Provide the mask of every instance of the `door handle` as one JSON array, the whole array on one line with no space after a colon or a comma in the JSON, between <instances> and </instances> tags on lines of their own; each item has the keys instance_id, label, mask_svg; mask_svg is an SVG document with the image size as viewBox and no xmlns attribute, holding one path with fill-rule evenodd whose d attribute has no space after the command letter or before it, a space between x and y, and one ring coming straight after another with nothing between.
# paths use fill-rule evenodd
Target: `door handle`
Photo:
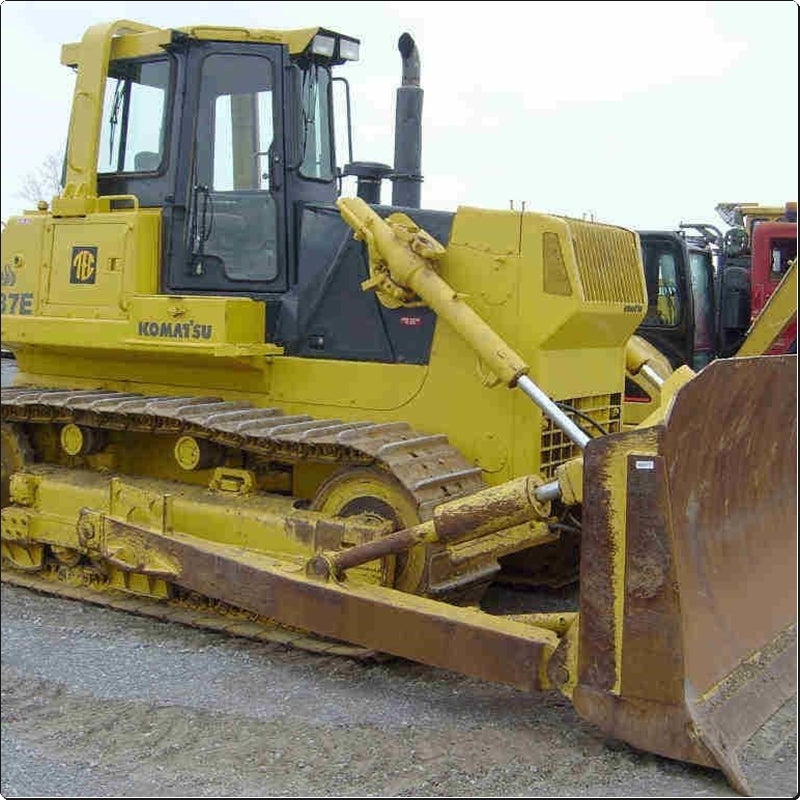
<instances>
[{"instance_id":1,"label":"door handle","mask_svg":"<svg viewBox=\"0 0 800 800\"><path fill-rule=\"evenodd\" d=\"M269 183L269 191L274 192L280 189L281 185L281 181L280 170L281 160L279 156L275 155L272 146L266 151L259 151L254 153L253 157L257 160L264 156L268 156L267 174L261 174L261 178L267 178Z\"/></svg>"},{"instance_id":2,"label":"door handle","mask_svg":"<svg viewBox=\"0 0 800 800\"><path fill-rule=\"evenodd\" d=\"M280 189L282 184L281 179L281 160L279 156L275 155L275 156L270 157L269 180L270 191L276 191Z\"/></svg>"}]
</instances>

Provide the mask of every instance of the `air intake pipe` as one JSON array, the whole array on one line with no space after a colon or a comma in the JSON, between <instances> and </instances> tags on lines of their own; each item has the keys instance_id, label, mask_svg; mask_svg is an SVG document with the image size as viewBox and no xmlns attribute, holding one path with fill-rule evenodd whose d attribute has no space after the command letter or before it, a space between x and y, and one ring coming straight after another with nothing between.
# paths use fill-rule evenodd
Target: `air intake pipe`
<instances>
[{"instance_id":1,"label":"air intake pipe","mask_svg":"<svg viewBox=\"0 0 800 800\"><path fill-rule=\"evenodd\" d=\"M396 108L394 171L390 177L393 182L392 205L413 208L420 208L421 186L421 133L423 91L420 87L420 67L419 52L413 39L408 33L404 33L397 42L403 63L401 87L397 89Z\"/></svg>"}]
</instances>

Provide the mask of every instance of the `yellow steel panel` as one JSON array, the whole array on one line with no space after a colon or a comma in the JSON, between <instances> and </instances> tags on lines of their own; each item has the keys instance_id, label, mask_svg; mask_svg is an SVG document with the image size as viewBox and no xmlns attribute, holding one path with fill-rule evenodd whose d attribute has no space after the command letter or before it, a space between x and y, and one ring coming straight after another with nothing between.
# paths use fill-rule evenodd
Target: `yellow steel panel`
<instances>
[{"instance_id":1,"label":"yellow steel panel","mask_svg":"<svg viewBox=\"0 0 800 800\"><path fill-rule=\"evenodd\" d=\"M182 322L153 322L146 335L129 335L129 322L97 319L73 319L66 317L11 317L4 319L3 342L14 351L23 370L40 356L48 357L47 349L58 354L59 374L70 374L80 359L89 359L88 370L80 374L97 377L101 374L103 350L113 356L112 370L119 378L118 383L124 384L131 379L129 369L144 362L138 357L127 363L121 354L123 350L131 355L149 353L155 356L152 374L168 381L176 366L169 360L181 357L192 375L192 368L185 358L245 359L241 366L254 367L247 360L279 351L274 345L230 342L223 326L192 318L187 340ZM97 368L90 363L93 358L98 358ZM197 377L189 383L197 386Z\"/></svg>"},{"instance_id":2,"label":"yellow steel panel","mask_svg":"<svg viewBox=\"0 0 800 800\"><path fill-rule=\"evenodd\" d=\"M43 313L49 315L69 310L62 306L79 306L81 315L88 317L122 318L124 313L119 304L122 294L124 255L130 230L126 223L109 220L101 222L83 221L81 225L55 223L51 259L51 273Z\"/></svg>"},{"instance_id":3,"label":"yellow steel panel","mask_svg":"<svg viewBox=\"0 0 800 800\"><path fill-rule=\"evenodd\" d=\"M176 29L198 39L216 40L225 41L260 42L280 44L285 44L291 54L296 54L304 51L318 31L319 27L282 31L275 30L217 26L190 26Z\"/></svg>"},{"instance_id":4,"label":"yellow steel panel","mask_svg":"<svg viewBox=\"0 0 800 800\"><path fill-rule=\"evenodd\" d=\"M48 316L62 316L95 319L123 319L125 315L126 295L133 292L154 291L158 283L158 243L160 236L160 211L155 209L137 209L92 214L84 218L49 218L46 226L45 251L48 255L42 260L42 313Z\"/></svg>"},{"instance_id":5,"label":"yellow steel panel","mask_svg":"<svg viewBox=\"0 0 800 800\"><path fill-rule=\"evenodd\" d=\"M481 252L505 255L518 254L520 249L521 227L522 216L519 212L486 210L460 205L453 220L448 251L452 245L471 247Z\"/></svg>"},{"instance_id":6,"label":"yellow steel panel","mask_svg":"<svg viewBox=\"0 0 800 800\"><path fill-rule=\"evenodd\" d=\"M587 357L586 351L576 348L572 349L542 350L537 353L534 360L534 370L538 381L553 396L560 399L572 398L592 394L609 393L621 393L624 387L623 354L619 348L609 347L598 347L591 350L591 357Z\"/></svg>"},{"instance_id":7,"label":"yellow steel panel","mask_svg":"<svg viewBox=\"0 0 800 800\"><path fill-rule=\"evenodd\" d=\"M358 417L362 411L377 412L405 409L418 394L425 381L428 370L425 366L399 364L395 365L285 357L274 359L272 364L273 398L276 403L298 412L307 405L314 408L307 413L323 417L322 409L328 408L333 416Z\"/></svg>"},{"instance_id":8,"label":"yellow steel panel","mask_svg":"<svg viewBox=\"0 0 800 800\"><path fill-rule=\"evenodd\" d=\"M291 54L298 54L304 51L318 31L319 27L283 31L217 26L188 26L174 29L198 39L243 42L257 42L285 44ZM133 58L162 53L163 47L171 41L173 29L160 29L153 28L139 33L121 33L113 36L110 47L110 56L111 60ZM65 44L61 48L61 63L70 66L77 66L90 56L90 49L82 42ZM125 25L121 21L118 25Z\"/></svg>"},{"instance_id":9,"label":"yellow steel panel","mask_svg":"<svg viewBox=\"0 0 800 800\"><path fill-rule=\"evenodd\" d=\"M39 313L42 298L40 288L43 244L46 215L32 214L23 216L10 218L2 234L1 262L2 266L2 334L4 346L6 341L6 322L13 317L22 316L32 316Z\"/></svg>"},{"instance_id":10,"label":"yellow steel panel","mask_svg":"<svg viewBox=\"0 0 800 800\"><path fill-rule=\"evenodd\" d=\"M137 296L129 298L129 315L126 339L130 344L147 343L177 343L220 344L227 343L241 345L263 344L265 324L265 306L263 302L241 297L165 296L158 295Z\"/></svg>"}]
</instances>

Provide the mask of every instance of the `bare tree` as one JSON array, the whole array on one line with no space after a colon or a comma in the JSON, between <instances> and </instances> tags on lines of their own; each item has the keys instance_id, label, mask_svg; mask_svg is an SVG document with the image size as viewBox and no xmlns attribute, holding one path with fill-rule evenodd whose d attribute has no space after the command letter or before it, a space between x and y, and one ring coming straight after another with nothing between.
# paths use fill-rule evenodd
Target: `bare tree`
<instances>
[{"instance_id":1,"label":"bare tree","mask_svg":"<svg viewBox=\"0 0 800 800\"><path fill-rule=\"evenodd\" d=\"M61 192L62 184L62 167L64 155L63 149L58 152L49 154L36 170L27 173L23 180L18 196L34 204L41 200L45 200L49 202L51 198Z\"/></svg>"}]
</instances>

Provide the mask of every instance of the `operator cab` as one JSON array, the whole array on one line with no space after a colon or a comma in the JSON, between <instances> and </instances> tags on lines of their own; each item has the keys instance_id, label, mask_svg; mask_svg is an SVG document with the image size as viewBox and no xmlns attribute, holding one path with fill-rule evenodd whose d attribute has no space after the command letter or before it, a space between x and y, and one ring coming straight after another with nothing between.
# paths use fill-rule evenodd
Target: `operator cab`
<instances>
[{"instance_id":1,"label":"operator cab","mask_svg":"<svg viewBox=\"0 0 800 800\"><path fill-rule=\"evenodd\" d=\"M714 358L714 310L712 253L709 247L692 240L682 232L658 231L639 231L648 297L648 311L637 333L666 355L674 369L687 363L697 370L708 364Z\"/></svg>"},{"instance_id":2,"label":"operator cab","mask_svg":"<svg viewBox=\"0 0 800 800\"><path fill-rule=\"evenodd\" d=\"M263 298L285 291L291 283L290 266L295 260L293 235L297 211L304 203L334 203L338 193L332 117L331 66L358 58L358 41L324 30L277 33L261 31L247 41L235 41L233 29L194 29L190 35L176 30L157 52L133 58L116 58L109 63L102 117L97 182L98 195L135 195L142 207L163 207L162 291L166 293L241 294Z\"/></svg>"},{"instance_id":3,"label":"operator cab","mask_svg":"<svg viewBox=\"0 0 800 800\"><path fill-rule=\"evenodd\" d=\"M264 304L264 342L281 347L286 355L392 363L428 364L436 314L427 309L388 308L360 287L369 275L365 246L357 242L335 206L343 174L357 177L359 197L378 205L382 178L393 180L392 206L413 211L415 220L441 242L448 240L453 214L419 209L419 167L422 91L419 87L419 57L412 37L404 33L398 44L403 60L403 84L398 90L395 166L353 161L348 82L332 75L332 67L358 58L359 41L321 28L286 31L210 28L158 29L124 20L90 29L80 44L64 46L61 62L78 67L63 194L54 200L54 217L75 217L96 211L153 210L137 216L160 230L138 240L154 268L140 276L141 294L251 298ZM337 165L332 90L339 80L344 87L342 137L349 161L343 170ZM101 254L89 247L89 257L116 264L122 259L105 243ZM105 287L112 279L102 276L108 314L117 314L121 306ZM78 245L73 228L62 236L62 251ZM127 231L115 230L114 247L121 251ZM99 239L111 230L95 228L92 234ZM160 235L159 255L151 245ZM75 298L85 302L86 291Z\"/></svg>"}]
</instances>

